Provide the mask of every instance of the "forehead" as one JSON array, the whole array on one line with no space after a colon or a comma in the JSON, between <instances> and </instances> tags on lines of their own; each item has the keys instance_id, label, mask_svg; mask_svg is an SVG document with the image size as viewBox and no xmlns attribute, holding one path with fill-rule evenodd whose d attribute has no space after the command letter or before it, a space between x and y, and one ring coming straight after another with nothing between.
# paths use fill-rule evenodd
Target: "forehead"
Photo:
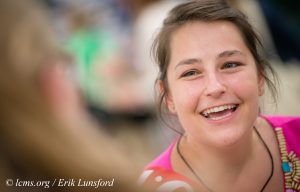
<instances>
[{"instance_id":1,"label":"forehead","mask_svg":"<svg viewBox=\"0 0 300 192\"><path fill-rule=\"evenodd\" d=\"M171 57L178 55L186 54L189 55L197 53L197 56L201 57L201 53L204 54L211 53L211 54L215 53L216 54L229 49L239 50L243 52L248 52L248 49L242 37L241 33L237 27L232 23L228 21L216 21L210 22L196 21L192 21L182 26L175 31L172 36L170 41Z\"/></svg>"},{"instance_id":2,"label":"forehead","mask_svg":"<svg viewBox=\"0 0 300 192\"><path fill-rule=\"evenodd\" d=\"M172 36L173 37L172 39L178 35L182 35L187 33L192 34L190 33L194 33L198 34L198 37L202 37L205 36L209 37L212 35L220 34L221 33L225 33L224 35L228 34L228 33L233 36L237 36L241 38L242 38L241 32L235 24L229 21L221 20L219 21L190 21L182 25L175 30Z\"/></svg>"}]
</instances>

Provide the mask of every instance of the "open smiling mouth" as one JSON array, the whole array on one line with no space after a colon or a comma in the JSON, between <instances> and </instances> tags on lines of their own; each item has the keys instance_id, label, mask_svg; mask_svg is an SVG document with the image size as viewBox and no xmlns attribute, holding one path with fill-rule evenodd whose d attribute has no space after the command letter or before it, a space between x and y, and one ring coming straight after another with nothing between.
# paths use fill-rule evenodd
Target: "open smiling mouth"
<instances>
[{"instance_id":1,"label":"open smiling mouth","mask_svg":"<svg viewBox=\"0 0 300 192\"><path fill-rule=\"evenodd\" d=\"M204 117L208 119L215 120L220 120L225 118L231 115L237 109L239 105L237 104L231 104L227 105L224 105L210 108L203 111L200 114Z\"/></svg>"}]
</instances>

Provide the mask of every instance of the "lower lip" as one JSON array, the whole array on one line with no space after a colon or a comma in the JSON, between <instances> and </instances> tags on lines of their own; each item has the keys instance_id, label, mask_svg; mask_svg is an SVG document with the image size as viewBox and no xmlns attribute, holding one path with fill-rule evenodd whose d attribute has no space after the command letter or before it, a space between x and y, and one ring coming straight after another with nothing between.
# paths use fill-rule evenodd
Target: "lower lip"
<instances>
[{"instance_id":1,"label":"lower lip","mask_svg":"<svg viewBox=\"0 0 300 192\"><path fill-rule=\"evenodd\" d=\"M219 123L217 124L222 123L224 123L228 121L229 121L234 118L239 110L240 106L238 106L235 111L234 111L230 114L220 119L210 119L205 117L201 115L204 119L210 123Z\"/></svg>"}]
</instances>

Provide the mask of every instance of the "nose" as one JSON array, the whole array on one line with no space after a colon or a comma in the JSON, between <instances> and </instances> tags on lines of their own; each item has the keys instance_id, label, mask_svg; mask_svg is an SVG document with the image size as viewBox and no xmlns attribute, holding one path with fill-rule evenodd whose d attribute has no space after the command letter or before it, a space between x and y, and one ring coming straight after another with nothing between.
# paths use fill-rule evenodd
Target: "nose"
<instances>
[{"instance_id":1,"label":"nose","mask_svg":"<svg viewBox=\"0 0 300 192\"><path fill-rule=\"evenodd\" d=\"M211 73L207 75L205 88L204 91L204 95L212 97L217 98L224 94L226 92L226 88L222 79L217 73Z\"/></svg>"}]
</instances>

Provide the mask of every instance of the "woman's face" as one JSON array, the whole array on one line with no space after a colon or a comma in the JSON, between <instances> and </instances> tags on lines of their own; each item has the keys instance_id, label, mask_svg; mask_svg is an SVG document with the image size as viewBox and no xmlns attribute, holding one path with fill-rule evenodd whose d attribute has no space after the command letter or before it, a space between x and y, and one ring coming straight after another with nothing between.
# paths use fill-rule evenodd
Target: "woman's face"
<instances>
[{"instance_id":1,"label":"woman's face","mask_svg":"<svg viewBox=\"0 0 300 192\"><path fill-rule=\"evenodd\" d=\"M186 24L173 33L170 46L171 52L170 64L168 65L167 77L169 88L166 99L169 110L178 116L180 122L185 130L188 137L203 143L215 146L228 146L237 142L244 136L251 131L259 110L259 98L263 93L264 78L259 77L253 56L246 46L237 28L234 24L225 21L205 22L201 22L197 21Z\"/></svg>"}]
</instances>

